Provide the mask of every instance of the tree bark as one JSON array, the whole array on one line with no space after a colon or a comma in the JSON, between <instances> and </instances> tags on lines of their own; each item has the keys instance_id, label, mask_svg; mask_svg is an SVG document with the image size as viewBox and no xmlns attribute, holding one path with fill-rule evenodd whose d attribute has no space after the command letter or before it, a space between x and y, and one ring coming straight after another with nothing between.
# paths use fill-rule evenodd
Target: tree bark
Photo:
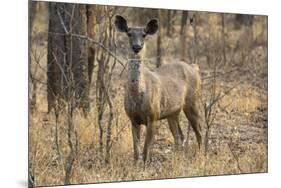
<instances>
[{"instance_id":1,"label":"tree bark","mask_svg":"<svg viewBox=\"0 0 281 188\"><path fill-rule=\"evenodd\" d=\"M87 5L86 10L87 8L87 20L88 36L93 39L96 37L96 32L97 34L96 28L97 30L96 25L98 24L97 15L101 14L100 13L99 6L93 5ZM92 80L93 71L95 67L96 57L96 53L97 55L96 49L93 44L90 44L88 50L88 74L89 84L91 84Z\"/></svg>"},{"instance_id":2,"label":"tree bark","mask_svg":"<svg viewBox=\"0 0 281 188\"><path fill-rule=\"evenodd\" d=\"M48 110L49 113L55 106L56 102L56 98L64 98L63 91L62 87L64 87L63 83L65 83L65 77L63 77L63 72L60 68L64 63L64 54L66 50L65 41L65 35L57 35L52 33L64 33L64 30L61 24L57 13L60 9L63 10L65 5L63 4L49 3L49 31L48 42L47 65L47 88ZM62 15L63 15L63 11L60 11Z\"/></svg>"},{"instance_id":3,"label":"tree bark","mask_svg":"<svg viewBox=\"0 0 281 188\"><path fill-rule=\"evenodd\" d=\"M157 58L156 67L160 67L162 63L162 39L161 41L162 35L162 27L161 23L162 19L162 10L158 10L158 17L160 25L159 24L157 39Z\"/></svg>"},{"instance_id":4,"label":"tree bark","mask_svg":"<svg viewBox=\"0 0 281 188\"><path fill-rule=\"evenodd\" d=\"M225 34L225 18L223 12L221 15L221 27L222 43L223 43L222 46L223 50L222 48L223 54L223 61L225 66L226 62L226 49Z\"/></svg>"},{"instance_id":5,"label":"tree bark","mask_svg":"<svg viewBox=\"0 0 281 188\"><path fill-rule=\"evenodd\" d=\"M167 24L166 33L167 37L171 37L171 26L172 22L171 24L172 11L171 10L167 10Z\"/></svg>"},{"instance_id":6,"label":"tree bark","mask_svg":"<svg viewBox=\"0 0 281 188\"><path fill-rule=\"evenodd\" d=\"M34 21L36 12L36 7L38 2L33 1L29 1L29 25L30 33L32 32L33 26Z\"/></svg>"},{"instance_id":7,"label":"tree bark","mask_svg":"<svg viewBox=\"0 0 281 188\"><path fill-rule=\"evenodd\" d=\"M181 37L181 45L180 58L182 61L186 61L187 60L186 57L187 52L186 49L186 36L187 30L186 26L187 24L188 12L186 11L182 11L181 26L180 39Z\"/></svg>"},{"instance_id":8,"label":"tree bark","mask_svg":"<svg viewBox=\"0 0 281 188\"><path fill-rule=\"evenodd\" d=\"M189 14L188 16L190 17L190 23L192 26L194 34L193 41L193 56L192 61L195 65L197 63L198 51L198 34L197 29L198 17L199 16L195 13L194 12L191 18Z\"/></svg>"},{"instance_id":9,"label":"tree bark","mask_svg":"<svg viewBox=\"0 0 281 188\"><path fill-rule=\"evenodd\" d=\"M68 91L68 87L72 87L76 100L75 104L86 112L90 110L89 99L88 55L88 45L86 40L82 40L71 35L66 35L66 30L71 33L83 35L87 35L87 28L86 5L79 5L59 3L50 3L49 8L49 13L50 17L49 24L48 53L47 60L48 68L47 76L48 96L48 111L55 107L56 100L59 99L69 100L71 94Z\"/></svg>"}]
</instances>

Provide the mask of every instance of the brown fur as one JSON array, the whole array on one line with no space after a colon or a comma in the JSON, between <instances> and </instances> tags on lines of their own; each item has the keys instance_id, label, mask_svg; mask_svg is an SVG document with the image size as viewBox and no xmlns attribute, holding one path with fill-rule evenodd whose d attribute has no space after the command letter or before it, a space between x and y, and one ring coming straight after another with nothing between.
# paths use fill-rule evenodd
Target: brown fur
<instances>
[{"instance_id":1,"label":"brown fur","mask_svg":"<svg viewBox=\"0 0 281 188\"><path fill-rule=\"evenodd\" d=\"M145 124L147 129L143 154L143 159L145 163L149 158L150 147L155 134L156 122L162 119L167 119L175 141L176 146L182 145L184 141L184 137L179 124L179 115L182 109L190 122L192 127L195 132L199 148L201 144L201 139L200 116L198 106L201 94L201 83L199 71L199 67L196 65L190 65L182 62L166 64L152 71L146 68L137 52L131 54L131 58L128 63L129 67L127 85L125 97L125 110L132 123L132 129L134 149L134 158L137 160L141 158L140 153L140 125Z\"/></svg>"}]
</instances>

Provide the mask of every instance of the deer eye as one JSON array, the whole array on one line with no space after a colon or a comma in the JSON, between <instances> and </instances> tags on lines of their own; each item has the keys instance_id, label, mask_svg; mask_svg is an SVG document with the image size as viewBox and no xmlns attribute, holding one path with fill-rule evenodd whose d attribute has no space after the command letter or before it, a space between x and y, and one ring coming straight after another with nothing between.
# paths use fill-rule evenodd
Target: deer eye
<instances>
[{"instance_id":1,"label":"deer eye","mask_svg":"<svg viewBox=\"0 0 281 188\"><path fill-rule=\"evenodd\" d=\"M133 35L131 33L127 33L128 37L131 37Z\"/></svg>"},{"instance_id":2,"label":"deer eye","mask_svg":"<svg viewBox=\"0 0 281 188\"><path fill-rule=\"evenodd\" d=\"M146 36L146 34L141 35L143 36L144 39Z\"/></svg>"}]
</instances>

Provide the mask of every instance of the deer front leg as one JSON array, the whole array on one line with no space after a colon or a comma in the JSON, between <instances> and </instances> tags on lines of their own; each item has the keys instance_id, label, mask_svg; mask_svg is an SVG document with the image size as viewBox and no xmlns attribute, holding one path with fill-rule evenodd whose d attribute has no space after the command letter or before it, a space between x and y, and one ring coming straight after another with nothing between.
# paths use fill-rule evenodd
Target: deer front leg
<instances>
[{"instance_id":1,"label":"deer front leg","mask_svg":"<svg viewBox=\"0 0 281 188\"><path fill-rule=\"evenodd\" d=\"M140 132L141 126L139 124L133 123L132 124L132 133L133 139L134 153L134 157L135 161L139 161L137 160L141 159L141 157L140 152L141 154L140 145Z\"/></svg>"},{"instance_id":2,"label":"deer front leg","mask_svg":"<svg viewBox=\"0 0 281 188\"><path fill-rule=\"evenodd\" d=\"M144 164L146 164L147 160L148 162L150 158L150 151L151 147L150 149L152 143L154 139L155 129L155 122L149 119L148 119L147 123L146 132L145 142L144 146L143 155Z\"/></svg>"}]
</instances>

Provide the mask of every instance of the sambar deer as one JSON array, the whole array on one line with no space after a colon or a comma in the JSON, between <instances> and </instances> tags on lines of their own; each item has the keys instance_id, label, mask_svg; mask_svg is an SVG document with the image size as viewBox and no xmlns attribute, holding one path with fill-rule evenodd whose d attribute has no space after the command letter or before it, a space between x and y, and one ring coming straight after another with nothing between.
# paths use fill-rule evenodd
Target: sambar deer
<instances>
[{"instance_id":1,"label":"sambar deer","mask_svg":"<svg viewBox=\"0 0 281 188\"><path fill-rule=\"evenodd\" d=\"M146 131L145 142L143 152L143 159L145 164L149 160L151 144L152 144L155 132L156 122L162 119L167 119L168 121L169 127L172 133L176 147L181 146L184 142L184 137L179 124L179 113L183 110L195 133L199 148L202 142L201 139L200 116L198 107L201 94L201 82L198 65L192 65L182 62L165 64L152 71L145 67L143 62L140 56L140 52L144 45L144 41L147 35L152 35L156 33L158 29L158 20L154 19L150 20L145 27L128 27L126 19L119 15L115 16L115 25L118 31L127 34L129 40L131 51L129 55L128 68L128 75L126 92L125 97L125 111L131 121L134 151L134 159L137 160L141 159L140 136L140 132L141 124L146 125Z\"/></svg>"}]
</instances>

